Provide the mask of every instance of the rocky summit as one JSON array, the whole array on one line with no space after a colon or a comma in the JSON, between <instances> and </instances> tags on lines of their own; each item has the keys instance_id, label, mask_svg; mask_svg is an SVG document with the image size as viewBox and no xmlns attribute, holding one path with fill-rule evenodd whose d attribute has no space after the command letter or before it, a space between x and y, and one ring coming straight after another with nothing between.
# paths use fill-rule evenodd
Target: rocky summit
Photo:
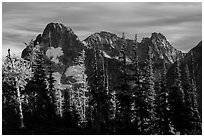
<instances>
[{"instance_id":1,"label":"rocky summit","mask_svg":"<svg viewBox=\"0 0 204 137\"><path fill-rule=\"evenodd\" d=\"M82 42L79 39L77 35L73 32L71 28L67 27L66 28L63 24L57 23L49 23L44 30L43 33L38 35L34 41L34 46L38 45L41 50L43 51L45 59L47 60L51 60L53 68L55 72L55 77L61 85L62 87L66 86L66 84L70 81L67 81L67 71L69 67L75 65L73 64L73 60L78 57L80 51L82 50L83 46ZM22 54L22 58L26 58L31 55L32 47L28 46L23 50Z\"/></svg>"},{"instance_id":2,"label":"rocky summit","mask_svg":"<svg viewBox=\"0 0 204 137\"><path fill-rule=\"evenodd\" d=\"M154 58L154 62L155 62L159 63L162 60L169 64L173 63L177 60L175 59L180 59L184 57L186 55L173 47L167 40L165 36L160 33L153 32L150 38L143 38L143 39L140 44L139 42L138 45L139 55L140 61L145 61L148 48L149 47L153 48L152 49L153 54ZM102 31L98 33L95 33L86 38L83 42L86 46L91 48L93 46L97 44L100 44L100 49L106 52L108 56L114 57L119 56L119 52L121 49L122 41L121 37L120 37L115 34L114 34L107 32ZM135 41L128 39L126 39L127 45L127 49L126 51L128 56L133 56L133 51L132 53L133 47L133 42Z\"/></svg>"},{"instance_id":3,"label":"rocky summit","mask_svg":"<svg viewBox=\"0 0 204 137\"><path fill-rule=\"evenodd\" d=\"M92 34L82 41L80 41L78 37L70 27L66 27L62 24L58 23L49 23L44 30L43 33L38 35L34 41L34 45L38 45L38 46L43 52L46 60L51 60L55 74L56 79L58 79L58 84L65 88L73 80L72 77L76 74L77 70L74 66L75 66L74 61L78 56L81 50L85 48L86 54L86 63L87 69L86 73L90 76L92 72L90 68L92 64L93 59L93 55L91 51L95 48L100 50L101 56L97 59L101 60L103 57L107 62L108 69L113 85L118 84L117 80L121 72L121 64L119 58L122 45L125 41L126 45L127 63L132 61L132 58L134 58L134 54L133 49L135 41L130 39L123 40L123 38L112 33L103 31ZM139 61L141 65L146 62L149 47L151 47L151 51L153 56L153 64L155 81L157 81L160 73L162 69L162 64L165 63L168 69L172 68L176 60L180 60L184 62L188 62L192 52L194 56L198 56L197 53L202 50L195 50L200 47L201 47L202 43L199 43L197 47L193 49L187 54L183 53L180 51L174 48L163 34L154 32L152 33L150 38L143 38L141 42L137 42L138 48L138 53ZM31 56L32 46L27 46L22 53L22 57L25 58ZM200 73L196 75L196 79L200 79ZM201 65L197 67L201 68ZM199 58L201 57L201 53L200 55Z\"/></svg>"},{"instance_id":4,"label":"rocky summit","mask_svg":"<svg viewBox=\"0 0 204 137\"><path fill-rule=\"evenodd\" d=\"M138 53L140 64L144 64L147 58L147 55L149 47L151 47L151 51L153 56L154 68L154 75L157 80L158 76L162 68L163 61L164 62L166 63L168 67L176 61L176 59L180 59L184 58L185 54L178 50L173 47L167 40L165 36L160 33L153 32L150 38L143 38L143 40L137 44L138 46ZM104 57L108 59L119 59L120 52L123 42L122 38L116 35L109 32L106 32L102 31L98 33L95 33L86 38L83 42L85 46L91 49L95 46L96 47L103 51ZM126 44L127 63L129 60L131 63L131 59L134 58L133 45L134 47L134 40L126 39L125 38ZM116 67L119 68L119 67L120 66Z\"/></svg>"}]
</instances>

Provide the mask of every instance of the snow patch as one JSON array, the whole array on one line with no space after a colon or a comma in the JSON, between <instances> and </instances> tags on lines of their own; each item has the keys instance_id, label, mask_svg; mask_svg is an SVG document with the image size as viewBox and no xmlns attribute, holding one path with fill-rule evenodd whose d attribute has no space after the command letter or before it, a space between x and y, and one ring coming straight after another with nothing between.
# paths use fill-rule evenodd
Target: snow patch
<instances>
[{"instance_id":1,"label":"snow patch","mask_svg":"<svg viewBox=\"0 0 204 137\"><path fill-rule=\"evenodd\" d=\"M76 37L76 40L79 41L79 37Z\"/></svg>"},{"instance_id":2,"label":"snow patch","mask_svg":"<svg viewBox=\"0 0 204 137\"><path fill-rule=\"evenodd\" d=\"M108 43L110 42L106 39L105 38L105 43L109 44Z\"/></svg>"},{"instance_id":3,"label":"snow patch","mask_svg":"<svg viewBox=\"0 0 204 137\"><path fill-rule=\"evenodd\" d=\"M119 60L119 56L115 56L114 59Z\"/></svg>"},{"instance_id":4,"label":"snow patch","mask_svg":"<svg viewBox=\"0 0 204 137\"><path fill-rule=\"evenodd\" d=\"M159 58L164 59L163 54L161 54L160 53Z\"/></svg>"},{"instance_id":5,"label":"snow patch","mask_svg":"<svg viewBox=\"0 0 204 137\"><path fill-rule=\"evenodd\" d=\"M112 45L112 41L113 40L109 39L109 44Z\"/></svg>"},{"instance_id":6,"label":"snow patch","mask_svg":"<svg viewBox=\"0 0 204 137\"><path fill-rule=\"evenodd\" d=\"M113 42L110 38L109 41L109 42L112 49L115 49L114 45L113 47Z\"/></svg>"},{"instance_id":7,"label":"snow patch","mask_svg":"<svg viewBox=\"0 0 204 137\"><path fill-rule=\"evenodd\" d=\"M88 44L88 43L84 41L81 42L85 45L83 46L86 46L87 48Z\"/></svg>"},{"instance_id":8,"label":"snow patch","mask_svg":"<svg viewBox=\"0 0 204 137\"><path fill-rule=\"evenodd\" d=\"M58 24L59 26L62 31L62 26L59 22Z\"/></svg>"},{"instance_id":9,"label":"snow patch","mask_svg":"<svg viewBox=\"0 0 204 137\"><path fill-rule=\"evenodd\" d=\"M59 62L59 57L63 55L63 52L61 47L56 48L52 47L51 48L50 50L49 48L46 52L46 56L49 58L51 58L51 61L55 62L57 65Z\"/></svg>"},{"instance_id":10,"label":"snow patch","mask_svg":"<svg viewBox=\"0 0 204 137\"><path fill-rule=\"evenodd\" d=\"M85 68L83 66L79 65L74 65L76 66L72 66L68 67L65 73L66 77L72 76L70 77L72 77L79 82L83 81L83 78L87 78L85 77L87 76L84 77L84 72Z\"/></svg>"},{"instance_id":11,"label":"snow patch","mask_svg":"<svg viewBox=\"0 0 204 137\"><path fill-rule=\"evenodd\" d=\"M126 57L126 62L128 63L132 63L131 59L128 57Z\"/></svg>"},{"instance_id":12,"label":"snow patch","mask_svg":"<svg viewBox=\"0 0 204 137\"><path fill-rule=\"evenodd\" d=\"M107 53L103 51L103 56L107 58L111 58Z\"/></svg>"},{"instance_id":13,"label":"snow patch","mask_svg":"<svg viewBox=\"0 0 204 137\"><path fill-rule=\"evenodd\" d=\"M102 40L99 34L96 34L96 40L97 38L99 42L102 42Z\"/></svg>"},{"instance_id":14,"label":"snow patch","mask_svg":"<svg viewBox=\"0 0 204 137\"><path fill-rule=\"evenodd\" d=\"M78 74L78 68L79 70L78 66L72 66L68 67L65 73L66 77L70 76L74 76Z\"/></svg>"}]
</instances>

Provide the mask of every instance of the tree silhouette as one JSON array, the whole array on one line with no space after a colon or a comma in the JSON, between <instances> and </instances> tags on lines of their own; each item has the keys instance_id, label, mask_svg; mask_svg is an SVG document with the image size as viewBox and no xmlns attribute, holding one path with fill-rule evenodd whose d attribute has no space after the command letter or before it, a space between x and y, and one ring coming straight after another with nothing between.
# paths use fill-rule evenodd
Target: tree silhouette
<instances>
[{"instance_id":1,"label":"tree silhouette","mask_svg":"<svg viewBox=\"0 0 204 137\"><path fill-rule=\"evenodd\" d=\"M189 71L187 63L185 66L185 70L184 77L185 81L183 83L184 94L185 108L184 110L185 114L185 130L186 134L192 134L190 133L200 134L201 132L201 125L200 116L198 111L198 107L196 93L196 87L194 81L190 76L190 72Z\"/></svg>"},{"instance_id":2,"label":"tree silhouette","mask_svg":"<svg viewBox=\"0 0 204 137\"><path fill-rule=\"evenodd\" d=\"M10 49L8 49L8 54L5 60L4 61L2 68L3 73L2 76L2 81L3 83L7 83L8 86L12 86L15 88L10 92L14 92L13 96L17 97L16 98L15 100L16 100L18 108L18 113L20 121L20 125L19 126L20 128L24 128L25 127L24 122L23 109L22 104L22 100L21 89L22 91L25 87L27 83L27 79L28 80L31 78L32 74L29 62L24 60L20 58L14 57L10 55ZM6 90L3 90L3 92L7 92ZM12 94L11 95L12 97Z\"/></svg>"},{"instance_id":3,"label":"tree silhouette","mask_svg":"<svg viewBox=\"0 0 204 137\"><path fill-rule=\"evenodd\" d=\"M158 86L156 94L156 116L155 114L156 118L155 125L156 123L155 131L156 129L158 133L161 134L165 135L172 134L171 131L171 125L169 117L170 111L169 112L170 107L169 100L169 91L167 87L166 72L167 72L165 64L165 62L163 62L163 67L160 80L159 79Z\"/></svg>"},{"instance_id":4,"label":"tree silhouette","mask_svg":"<svg viewBox=\"0 0 204 137\"><path fill-rule=\"evenodd\" d=\"M185 118L184 107L184 94L181 81L181 75L179 61L177 61L175 62L176 66L173 75L173 83L170 88L169 99L170 97L170 118L172 122L172 123L177 131L181 133L179 134L184 134L184 122Z\"/></svg>"}]
</instances>

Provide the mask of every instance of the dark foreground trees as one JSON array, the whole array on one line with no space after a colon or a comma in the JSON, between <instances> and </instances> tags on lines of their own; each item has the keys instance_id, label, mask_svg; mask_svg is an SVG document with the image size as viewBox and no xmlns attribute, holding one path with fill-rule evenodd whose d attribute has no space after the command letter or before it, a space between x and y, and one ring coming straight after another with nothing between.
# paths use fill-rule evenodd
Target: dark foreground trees
<instances>
[{"instance_id":1,"label":"dark foreground trees","mask_svg":"<svg viewBox=\"0 0 204 137\"><path fill-rule=\"evenodd\" d=\"M157 90L155 105L155 118L156 116L155 125L156 125L155 130L157 130L157 133L166 135L173 134L171 130L172 128L172 126L170 120L170 109L169 94L169 90L167 88L167 80L165 76L167 71L166 68L165 63L163 63L163 71L161 73L161 77L158 83Z\"/></svg>"},{"instance_id":2,"label":"dark foreground trees","mask_svg":"<svg viewBox=\"0 0 204 137\"><path fill-rule=\"evenodd\" d=\"M74 83L70 83L68 88L63 88L55 75L61 75L53 70L51 59L47 61L42 52L34 46L31 59L25 60L11 56L9 52L2 65L2 109L3 115L2 119L3 125L3 134L160 134L164 135L169 134L201 134L201 119L199 115L196 93L195 79L193 74L190 74L188 66L185 66L185 72L181 74L180 66L178 60L174 70L172 84L168 87L166 76L166 66L164 62L159 82L154 80L154 67L151 46L148 51L148 56L144 65L139 61L137 37L134 42L134 52L135 54L133 58L127 57L126 50L127 43L123 34L119 63L120 63L120 73L118 77L118 84L115 88L111 82L110 65L103 52L99 47L104 47L99 44L92 45L93 49L89 50L92 56L90 69L92 73L88 76L86 71L87 67L86 62L86 50L83 50L76 59L74 69L77 69L77 74L72 77L77 81ZM182 75L185 81L180 80ZM44 64L48 61L48 65Z\"/></svg>"},{"instance_id":3,"label":"dark foreground trees","mask_svg":"<svg viewBox=\"0 0 204 137\"><path fill-rule=\"evenodd\" d=\"M28 81L30 79L32 74L29 62L19 58L10 55L10 49L8 50L8 54L6 57L2 66L2 72L3 70L2 77L2 81L3 89L2 87L3 92L2 93L2 97L3 115L4 115L7 120L5 120L4 118L3 120L3 124L7 125L8 124L7 121L8 119L9 122L9 117L6 116L6 113L12 113L12 112L17 114L17 121L19 122L16 122L19 128L24 128L25 126L24 122L23 107L22 108L23 101L22 99L23 97L21 92L25 87L27 83L27 79ZM9 105L12 109L13 107L13 110L9 109Z\"/></svg>"}]
</instances>

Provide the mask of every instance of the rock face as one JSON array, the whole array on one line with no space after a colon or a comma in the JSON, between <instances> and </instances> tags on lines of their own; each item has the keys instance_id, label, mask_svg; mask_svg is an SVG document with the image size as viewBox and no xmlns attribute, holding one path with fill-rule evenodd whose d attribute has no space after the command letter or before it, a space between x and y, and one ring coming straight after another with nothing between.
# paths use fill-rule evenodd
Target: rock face
<instances>
[{"instance_id":1,"label":"rock face","mask_svg":"<svg viewBox=\"0 0 204 137\"><path fill-rule=\"evenodd\" d=\"M144 64L145 60L147 59L147 55L149 47L151 47L152 51L154 67L154 75L157 80L159 75L161 68L162 70L162 63L164 62L169 66L174 63L176 59L180 59L184 58L185 54L178 50L173 47L167 40L165 36L159 33L154 32L150 38L145 38L140 42L142 43L138 43L138 53L140 64ZM100 50L102 50L105 57L105 58L114 59L118 59L120 54L121 46L123 42L122 38L121 38L116 35L109 32L107 32L101 31L103 32L95 33L86 38L83 42L88 48L93 48L93 46L97 46ZM126 47L127 58L127 62L130 61L131 63L131 58L134 58L133 48L133 44L135 42L132 40L126 39L127 46ZM119 68L119 67L120 66L116 67Z\"/></svg>"},{"instance_id":2,"label":"rock face","mask_svg":"<svg viewBox=\"0 0 204 137\"><path fill-rule=\"evenodd\" d=\"M85 60L87 69L86 74L87 72L88 78L92 73L91 67L93 60L93 49L95 48L100 50L100 54L98 58L100 64L103 58L108 68L109 76L111 79L111 85L110 89L118 84L118 78L121 74L121 63L119 59L120 54L121 46L124 42L122 38L116 35L109 32L102 31L98 33L95 33L89 36L83 41L81 42L76 34L72 30L70 27L66 27L62 24L58 23L49 23L46 27L42 34L39 34L33 42L33 44L29 45L23 50L22 54L22 58L28 59L31 54L34 47L40 48L43 51L47 66L51 60L55 78L57 79L57 83L60 88L68 88L73 81L72 76L78 73L77 72L74 61L78 56L81 50L85 48L86 54L86 60ZM167 40L165 36L159 33L153 32L150 38L144 38L138 45L138 54L141 67L144 63L147 57L149 46L152 49L154 74L155 80L157 80L162 67L163 62L165 62L169 69L167 74L170 76L174 67L174 63L177 59L181 60L181 69L183 69L185 64L188 64L191 74L192 72L191 61L192 55L195 60L195 68L196 84L198 89L199 101L200 107L202 104L202 74L202 41L194 48L186 54L174 48ZM133 49L133 45L134 41L129 39L125 39L126 45L127 63L130 63L134 57ZM169 84L172 80L169 78Z\"/></svg>"},{"instance_id":3,"label":"rock face","mask_svg":"<svg viewBox=\"0 0 204 137\"><path fill-rule=\"evenodd\" d=\"M91 64L93 57L90 52L94 47L100 50L104 59L107 60L109 68L110 74L113 78L113 82L114 80L117 84L117 77L120 73L120 69L121 65L119 59L120 54L121 46L124 42L122 38L116 35L109 32L102 31L98 33L95 33L89 36L82 42L79 39L77 35L73 33L72 28L66 27L62 24L58 23L49 23L44 30L43 33L38 35L34 41L34 45L27 46L22 53L22 57L26 58L31 55L32 50L35 45L39 45L44 54L47 64L51 60L53 67L54 71L60 74L55 74L60 77L60 81L63 85L69 83L71 70L70 67L74 65L74 61L77 57L83 48L87 49L86 55L87 55L86 60L88 71ZM161 64L164 62L169 66L175 62L176 58L180 59L184 57L184 54L180 51L179 51L172 47L163 34L153 32L151 38L144 38L138 45L138 53L140 64L144 64L145 60L146 60L149 47L151 47L152 51L154 67L154 75L157 80L161 69L162 69ZM126 45L127 63L130 63L134 57L133 49L133 45L134 41L129 39L125 39Z\"/></svg>"},{"instance_id":4,"label":"rock face","mask_svg":"<svg viewBox=\"0 0 204 137\"><path fill-rule=\"evenodd\" d=\"M94 48L94 46L98 49L103 50L107 58L109 57L110 58L117 58L119 56L119 52L121 49L121 42L122 42L121 38L120 38L116 35L109 32L105 32L103 31L99 33L95 33L91 35L88 37L83 41L84 45L90 49Z\"/></svg>"},{"instance_id":5,"label":"rock face","mask_svg":"<svg viewBox=\"0 0 204 137\"><path fill-rule=\"evenodd\" d=\"M143 39L145 40L140 43L144 46L148 44L152 47L154 56L155 56L156 61L163 60L167 63L173 63L177 60L175 59L181 59L183 58L185 54L178 50L173 47L167 40L165 36L160 33L156 33L154 32L149 39Z\"/></svg>"},{"instance_id":6,"label":"rock face","mask_svg":"<svg viewBox=\"0 0 204 137\"><path fill-rule=\"evenodd\" d=\"M154 32L150 38L145 38L140 42L142 43L138 43L139 51L139 57L140 61L144 61L146 58L147 53L148 51L148 47L151 47L152 49L152 53L154 57L154 61L158 63L162 61L160 60L164 60L166 63L170 64L175 62L176 58L179 59L183 58L185 54L178 50L173 47L167 40L165 36L160 33L156 33ZM119 55L119 51L121 50L122 40L121 38L114 34L107 32L101 31L103 32L93 34L86 38L83 43L87 46L91 48L93 45L100 44L98 48L106 52L106 54L112 57L120 56ZM127 46L127 50L126 51L128 56L133 56L133 51L132 53L133 47L133 40L126 39Z\"/></svg>"},{"instance_id":7,"label":"rock face","mask_svg":"<svg viewBox=\"0 0 204 137\"><path fill-rule=\"evenodd\" d=\"M83 47L83 45L76 34L75 35L71 28L67 27L66 28L63 24L57 23L49 23L44 30L42 36L39 34L34 42L35 43L39 45L38 47L42 50L44 54L45 60L47 60L48 65L50 58L52 63L53 69L55 72L56 79L59 81L59 84L67 84L70 82L69 81L66 75L67 74L67 70L70 66L74 65L74 59L78 57L79 54ZM22 53L22 58L26 58L31 55L32 54L30 54L33 48L34 47L30 45L25 48ZM48 46L51 45L50 47ZM63 86L65 85L60 85Z\"/></svg>"},{"instance_id":8,"label":"rock face","mask_svg":"<svg viewBox=\"0 0 204 137\"><path fill-rule=\"evenodd\" d=\"M43 50L45 54L49 47L49 41L50 39L51 41L51 46L54 51L53 52L53 53L57 53L60 55L55 55L52 57L56 56L59 60L59 63L55 62L56 64L61 63L64 65L68 65L68 66L72 65L72 61L76 58L83 47L83 45L79 40L78 36L75 34L74 33L71 28L70 28L58 23L52 23L48 24L43 32L42 36L42 40L40 44L40 45ZM51 37L49 40L49 38L49 32Z\"/></svg>"},{"instance_id":9,"label":"rock face","mask_svg":"<svg viewBox=\"0 0 204 137\"><path fill-rule=\"evenodd\" d=\"M194 59L195 65L194 72L195 70L196 85L198 90L198 100L200 108L200 113L202 109L202 42L201 42L187 53L183 53L180 51L174 48L167 40L165 36L160 33L157 33L153 32L150 38L143 38L142 43L138 43L138 54L141 67L147 58L148 49L150 46L152 50L154 69L154 74L155 80L157 80L162 69L162 65L164 61L166 65L168 70L167 78L168 76L168 84L170 85L172 80L171 77L173 70L175 66L174 64L176 60L180 60L181 62L181 68L182 76L183 74L185 65L186 63L189 67L191 75L192 73L192 58ZM103 32L95 33L86 38L83 42L88 48L93 49L95 45L95 47L101 50L104 56L104 57L110 65L109 66L109 71L112 78L112 82L113 86L117 84L118 84L118 76L121 75L120 70L121 65L119 59L118 59L123 42L122 38L121 38L114 34L107 32L101 31ZM126 39L127 46L127 50L126 50L128 58L131 63L131 58L133 58L133 40ZM89 57L89 62L91 62L91 57ZM90 63L89 66L91 65Z\"/></svg>"},{"instance_id":10,"label":"rock face","mask_svg":"<svg viewBox=\"0 0 204 137\"><path fill-rule=\"evenodd\" d=\"M99 59L104 58L107 63L109 72L113 80L113 84L115 81L117 84L117 78L120 73L121 64L119 58L120 54L121 46L124 42L122 38L116 35L109 32L102 31L98 33L95 33L89 36L83 41L81 42L76 34L72 30L70 27L66 27L62 24L58 23L49 23L44 30L43 33L38 35L34 41L33 45L28 46L23 50L22 55L23 58L28 58L31 54L34 47L36 44L43 51L45 59L47 60L47 64L51 60L55 72L57 77L59 77L59 82L62 84L68 84L70 81L71 72L73 72L71 68L75 68L74 65L74 61L78 56L80 52L83 48L86 49L86 62L87 68L89 71L92 61L93 57L91 51L95 47L101 51L101 55ZM188 60L191 56L190 52L195 53L194 56L198 56L198 51L200 52L199 46L200 44L189 52L184 59L185 54L178 50L173 47L167 40L165 36L160 33L153 32L150 38L144 38L138 45L138 53L140 64L144 64L145 60L146 60L149 47L151 47L152 51L154 68L154 75L156 80L158 79L158 75L162 68L162 63L165 62L169 69L173 64L177 59L184 60ZM129 39L125 39L126 44L127 62L131 62L134 57L133 49L133 45L134 41ZM200 82L200 78L198 78L198 82ZM199 55L201 56L201 52ZM189 62L185 61L183 62Z\"/></svg>"}]
</instances>

